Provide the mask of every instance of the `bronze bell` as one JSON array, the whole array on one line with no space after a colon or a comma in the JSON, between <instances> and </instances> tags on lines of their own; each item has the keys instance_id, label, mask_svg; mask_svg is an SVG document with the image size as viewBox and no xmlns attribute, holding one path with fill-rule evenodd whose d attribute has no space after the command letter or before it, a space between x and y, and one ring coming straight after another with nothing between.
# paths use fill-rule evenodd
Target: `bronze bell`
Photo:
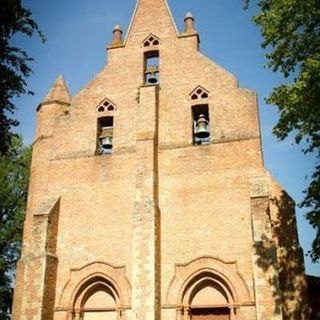
<instances>
[{"instance_id":1,"label":"bronze bell","mask_svg":"<svg viewBox=\"0 0 320 320\"><path fill-rule=\"evenodd\" d=\"M113 149L112 148L112 138L110 137L103 137L105 138L100 138L101 148L107 150Z\"/></svg>"},{"instance_id":2,"label":"bronze bell","mask_svg":"<svg viewBox=\"0 0 320 320\"><path fill-rule=\"evenodd\" d=\"M209 127L209 123L208 121L203 114L200 114L198 120L196 121L195 128L195 137L199 139L204 139L209 137L210 136Z\"/></svg>"},{"instance_id":3,"label":"bronze bell","mask_svg":"<svg viewBox=\"0 0 320 320\"><path fill-rule=\"evenodd\" d=\"M156 77L155 73L151 73L149 78L148 79L148 83L153 84L157 84L158 81Z\"/></svg>"},{"instance_id":4,"label":"bronze bell","mask_svg":"<svg viewBox=\"0 0 320 320\"><path fill-rule=\"evenodd\" d=\"M148 66L147 73L149 76L147 80L149 84L156 84L158 83L158 79L157 76L159 72L158 66L157 65L153 65L149 67Z\"/></svg>"},{"instance_id":5,"label":"bronze bell","mask_svg":"<svg viewBox=\"0 0 320 320\"><path fill-rule=\"evenodd\" d=\"M113 149L112 148L113 145L112 140L112 127L102 127L101 129L101 133L99 137L100 144L102 149L107 150Z\"/></svg>"}]
</instances>

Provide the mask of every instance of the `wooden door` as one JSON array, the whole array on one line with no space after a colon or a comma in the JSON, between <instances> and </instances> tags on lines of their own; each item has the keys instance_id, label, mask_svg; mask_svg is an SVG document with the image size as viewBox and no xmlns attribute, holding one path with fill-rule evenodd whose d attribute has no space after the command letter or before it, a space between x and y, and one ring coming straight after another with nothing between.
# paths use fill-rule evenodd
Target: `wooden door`
<instances>
[{"instance_id":1,"label":"wooden door","mask_svg":"<svg viewBox=\"0 0 320 320\"><path fill-rule=\"evenodd\" d=\"M226 308L217 308L215 309L193 309L192 312L192 320L230 320L230 310Z\"/></svg>"}]
</instances>

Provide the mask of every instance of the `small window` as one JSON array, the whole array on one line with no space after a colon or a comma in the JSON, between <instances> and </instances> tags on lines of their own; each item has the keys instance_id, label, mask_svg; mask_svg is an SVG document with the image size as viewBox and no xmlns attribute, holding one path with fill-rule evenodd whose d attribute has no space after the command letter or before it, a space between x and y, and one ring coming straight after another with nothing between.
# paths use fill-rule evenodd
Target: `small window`
<instances>
[{"instance_id":1,"label":"small window","mask_svg":"<svg viewBox=\"0 0 320 320\"><path fill-rule=\"evenodd\" d=\"M203 145L210 144L210 127L209 110L208 105L197 105L192 107L192 116L193 122L192 120L193 130L193 143L196 145Z\"/></svg>"},{"instance_id":2,"label":"small window","mask_svg":"<svg viewBox=\"0 0 320 320\"><path fill-rule=\"evenodd\" d=\"M111 116L106 116L108 117L104 117L98 118L98 137L97 141L98 149L98 154L110 154L112 153L113 145L113 117Z\"/></svg>"},{"instance_id":3,"label":"small window","mask_svg":"<svg viewBox=\"0 0 320 320\"><path fill-rule=\"evenodd\" d=\"M97 108L97 110L100 114L100 112L110 111L114 111L115 109L115 108L114 104L107 99L105 99L104 101L103 99L103 103L102 101Z\"/></svg>"},{"instance_id":4,"label":"small window","mask_svg":"<svg viewBox=\"0 0 320 320\"><path fill-rule=\"evenodd\" d=\"M149 51L144 54L144 81L146 85L155 85L159 84L160 79L159 74L159 51Z\"/></svg>"},{"instance_id":5,"label":"small window","mask_svg":"<svg viewBox=\"0 0 320 320\"><path fill-rule=\"evenodd\" d=\"M190 94L191 100L205 99L209 97L209 95L208 91L203 88L200 86L199 86Z\"/></svg>"},{"instance_id":6,"label":"small window","mask_svg":"<svg viewBox=\"0 0 320 320\"><path fill-rule=\"evenodd\" d=\"M155 36L151 34L143 41L143 46L145 47L156 46L160 44L160 40Z\"/></svg>"}]
</instances>

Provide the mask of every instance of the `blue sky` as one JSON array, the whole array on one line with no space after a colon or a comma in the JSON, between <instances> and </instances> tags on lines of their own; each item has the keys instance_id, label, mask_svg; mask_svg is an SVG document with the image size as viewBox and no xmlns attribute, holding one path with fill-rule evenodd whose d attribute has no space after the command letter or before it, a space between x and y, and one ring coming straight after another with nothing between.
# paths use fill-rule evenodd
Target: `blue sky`
<instances>
[{"instance_id":1,"label":"blue sky","mask_svg":"<svg viewBox=\"0 0 320 320\"><path fill-rule=\"evenodd\" d=\"M79 91L106 63L106 46L111 40L113 25L120 24L126 32L135 4L136 0L57 0L53 1L35 0L23 0L24 6L30 9L47 39L44 45L35 37L31 39L21 36L15 37L14 42L25 49L34 60L31 65L34 73L28 80L28 88L35 92L34 96L23 96L15 100L18 107L17 117L21 124L16 130L24 135L25 142L31 143L34 137L36 108L60 73L64 76L72 95ZM302 155L300 147L294 145L292 137L280 143L272 136L272 128L278 118L276 108L265 104L264 99L273 88L283 81L282 76L264 68L265 63L264 52L260 45L262 40L258 28L253 25L251 18L257 8L251 8L247 13L242 10L243 0L168 0L179 31L183 30L183 19L187 11L191 11L196 19L196 26L201 38L201 51L235 75L239 80L240 86L258 91L265 166L294 199L298 204L303 198L302 190L308 185L308 176L314 165L316 159ZM297 214L300 241L306 253L309 249L315 233L304 218L304 210L298 209ZM311 264L310 259L306 256L306 267L309 274L320 275L320 264Z\"/></svg>"}]
</instances>

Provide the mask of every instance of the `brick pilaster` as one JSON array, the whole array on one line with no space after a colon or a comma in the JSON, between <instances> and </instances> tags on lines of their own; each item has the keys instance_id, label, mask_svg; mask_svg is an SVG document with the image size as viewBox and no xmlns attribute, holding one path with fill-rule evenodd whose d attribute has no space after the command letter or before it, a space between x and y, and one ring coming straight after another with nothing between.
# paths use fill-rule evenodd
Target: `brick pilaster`
<instances>
[{"instance_id":1,"label":"brick pilaster","mask_svg":"<svg viewBox=\"0 0 320 320\"><path fill-rule=\"evenodd\" d=\"M158 319L159 309L159 270L158 268L160 255L159 252L159 237L160 231L158 199L158 109L157 86L140 87L140 93L137 122L136 162L135 183L136 188L135 209L133 216L133 258L132 299L133 319L146 320L153 320Z\"/></svg>"}]
</instances>

